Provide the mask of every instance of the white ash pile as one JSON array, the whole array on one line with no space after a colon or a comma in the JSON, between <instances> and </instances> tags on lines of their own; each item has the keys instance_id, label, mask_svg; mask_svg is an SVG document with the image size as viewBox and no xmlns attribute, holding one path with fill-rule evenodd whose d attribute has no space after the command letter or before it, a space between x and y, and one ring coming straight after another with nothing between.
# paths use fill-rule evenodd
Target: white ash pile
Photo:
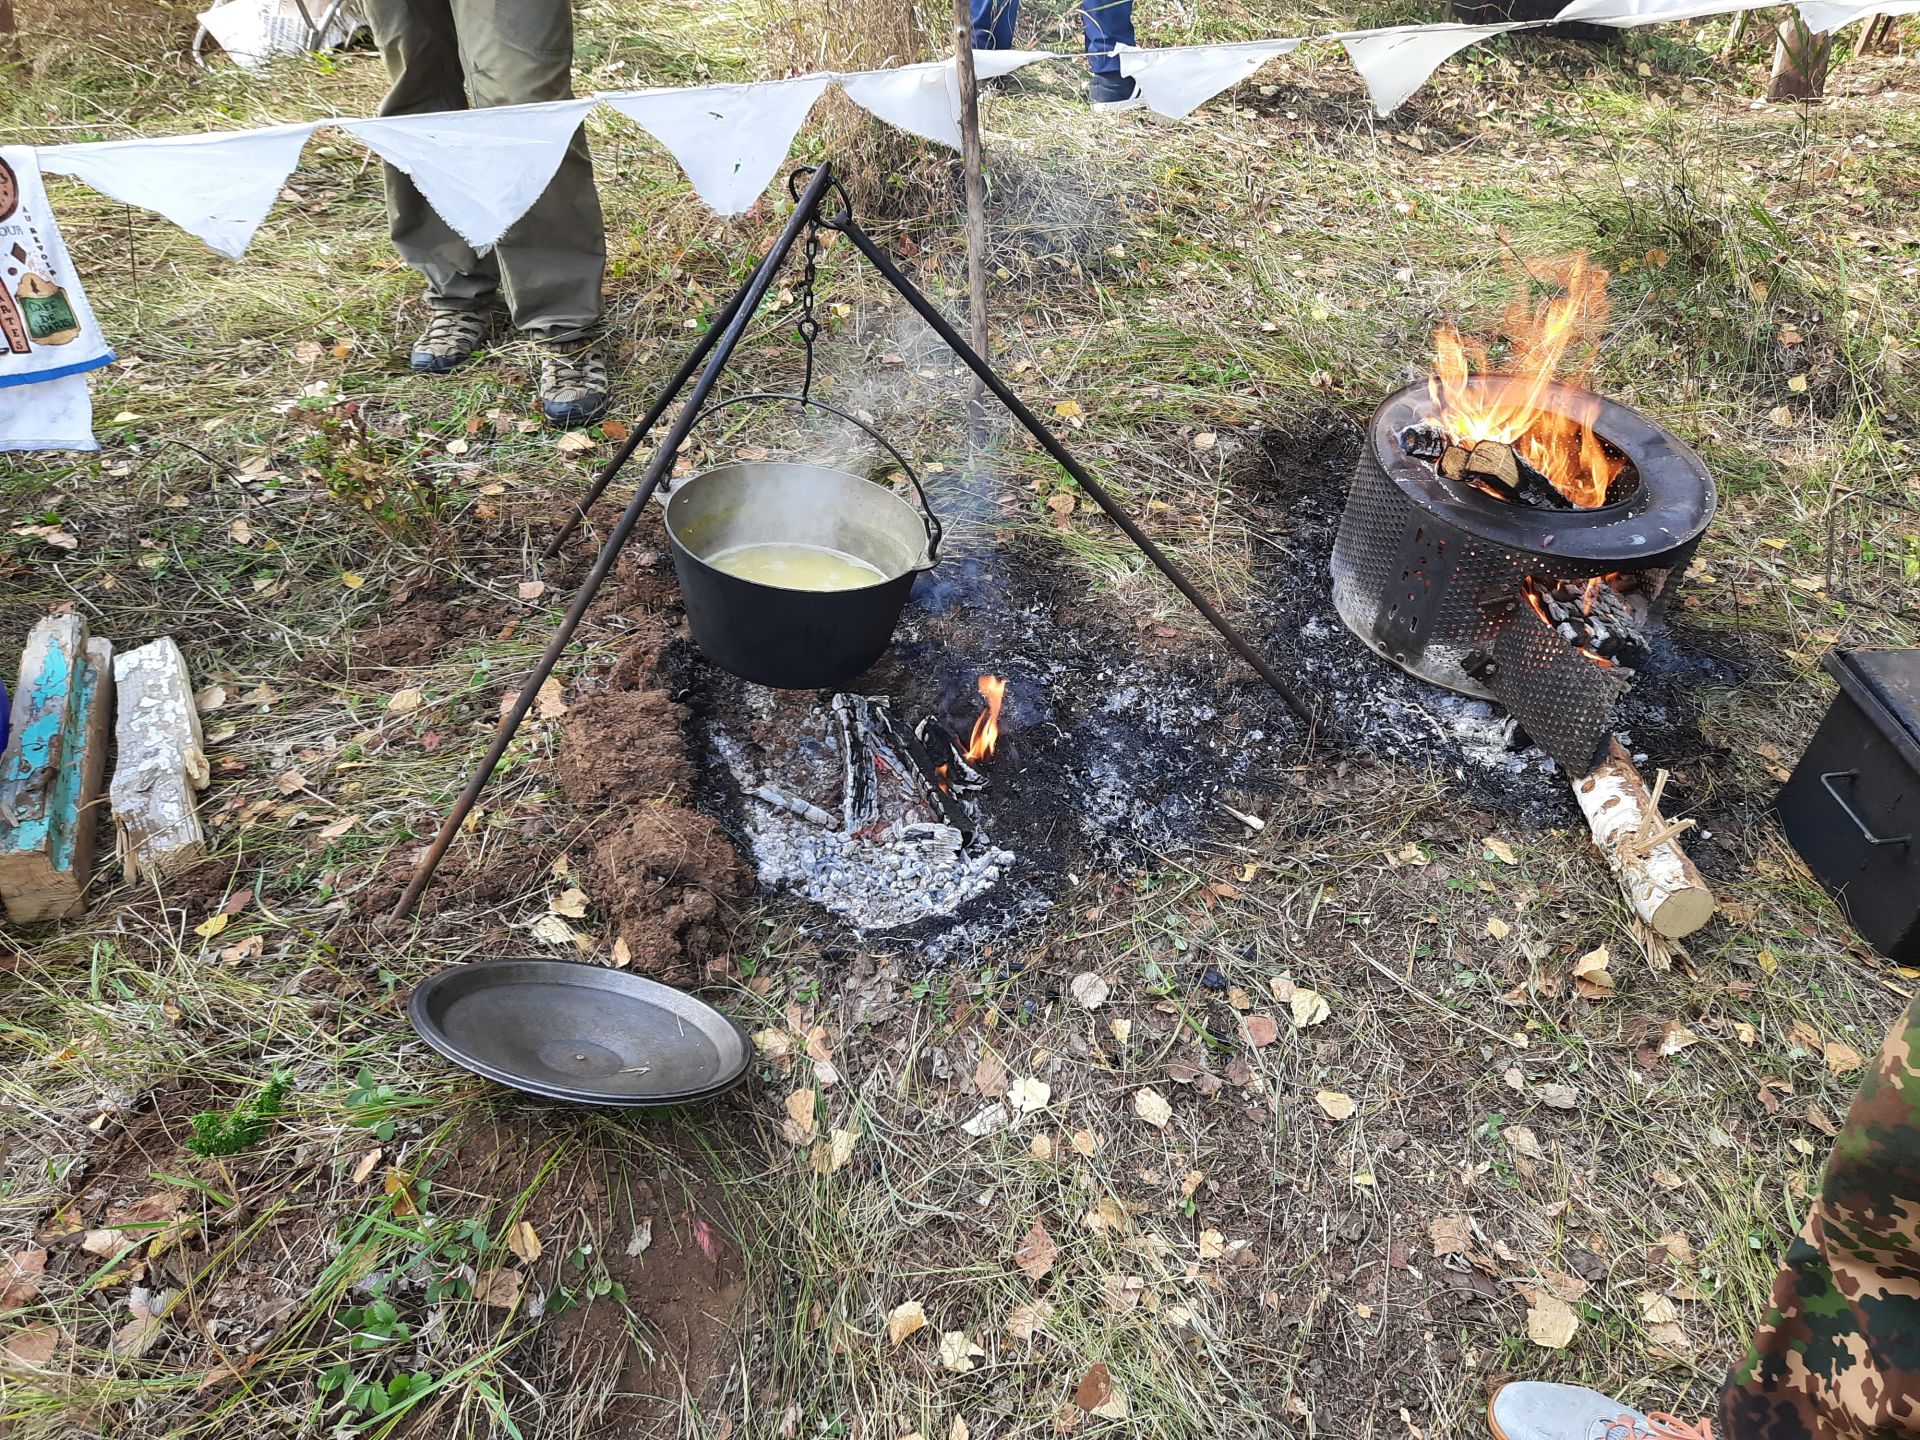
<instances>
[{"instance_id":1,"label":"white ash pile","mask_svg":"<svg viewBox=\"0 0 1920 1440\"><path fill-rule=\"evenodd\" d=\"M791 890L841 916L859 932L895 929L952 913L994 887L1017 863L1015 854L990 844L965 790L985 784L956 754L929 757L920 739L896 722L887 698L837 694L829 705L801 702L762 687L747 686L747 716L733 727L717 718L709 722L710 743L737 783L753 861L763 885Z\"/></svg>"}]
</instances>

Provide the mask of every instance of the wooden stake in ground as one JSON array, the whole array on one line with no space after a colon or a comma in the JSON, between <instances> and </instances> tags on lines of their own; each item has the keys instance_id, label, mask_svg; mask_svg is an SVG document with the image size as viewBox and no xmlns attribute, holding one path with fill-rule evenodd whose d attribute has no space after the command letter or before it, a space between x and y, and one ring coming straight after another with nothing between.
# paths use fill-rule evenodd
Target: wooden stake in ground
<instances>
[{"instance_id":1,"label":"wooden stake in ground","mask_svg":"<svg viewBox=\"0 0 1920 1440\"><path fill-rule=\"evenodd\" d=\"M968 0L954 0L956 74L960 101L960 123L965 197L971 342L978 355L990 359L987 313L986 267L986 231L982 149L972 35L971 11ZM984 385L976 378L969 407L970 435L978 445L984 420Z\"/></svg>"},{"instance_id":2,"label":"wooden stake in ground","mask_svg":"<svg viewBox=\"0 0 1920 1440\"><path fill-rule=\"evenodd\" d=\"M188 670L177 644L168 636L120 656L115 668L119 699L116 733L118 758L111 786L112 811L118 827L118 850L129 877L193 862L204 853L205 835L197 814L197 792L209 783L210 771Z\"/></svg>"},{"instance_id":3,"label":"wooden stake in ground","mask_svg":"<svg viewBox=\"0 0 1920 1440\"><path fill-rule=\"evenodd\" d=\"M10 739L0 762L0 898L15 923L74 918L84 913L84 893L92 872L97 821L113 705L112 648L105 640L91 639L78 615L42 619L29 635L22 656L19 685L12 704Z\"/></svg>"},{"instance_id":4,"label":"wooden stake in ground","mask_svg":"<svg viewBox=\"0 0 1920 1440\"><path fill-rule=\"evenodd\" d=\"M1795 11L1779 25L1768 99L1775 101L1806 100L1823 96L1831 54L1831 36L1827 32L1812 32Z\"/></svg>"},{"instance_id":5,"label":"wooden stake in ground","mask_svg":"<svg viewBox=\"0 0 1920 1440\"><path fill-rule=\"evenodd\" d=\"M1704 926L1714 911L1716 900L1701 875L1676 842L1677 836L1694 823L1690 820L1672 822L1661 819L1658 802L1666 780L1663 771L1651 792L1617 739L1611 740L1601 764L1574 785L1577 800L1587 818L1595 843L1613 871L1636 915L1661 935L1675 940Z\"/></svg>"}]
</instances>

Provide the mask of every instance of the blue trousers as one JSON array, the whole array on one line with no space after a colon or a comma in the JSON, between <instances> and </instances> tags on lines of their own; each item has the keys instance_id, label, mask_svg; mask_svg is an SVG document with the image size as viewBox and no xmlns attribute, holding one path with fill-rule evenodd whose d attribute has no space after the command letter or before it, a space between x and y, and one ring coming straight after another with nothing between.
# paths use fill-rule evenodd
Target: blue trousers
<instances>
[{"instance_id":1,"label":"blue trousers","mask_svg":"<svg viewBox=\"0 0 1920 1440\"><path fill-rule=\"evenodd\" d=\"M1119 76L1119 66L1113 51L1117 44L1135 44L1131 0L1081 0L1081 12L1088 56L1092 70L1097 74ZM974 48L984 50L1004 50L1013 48L1013 34L1018 14L1019 0L971 0Z\"/></svg>"}]
</instances>

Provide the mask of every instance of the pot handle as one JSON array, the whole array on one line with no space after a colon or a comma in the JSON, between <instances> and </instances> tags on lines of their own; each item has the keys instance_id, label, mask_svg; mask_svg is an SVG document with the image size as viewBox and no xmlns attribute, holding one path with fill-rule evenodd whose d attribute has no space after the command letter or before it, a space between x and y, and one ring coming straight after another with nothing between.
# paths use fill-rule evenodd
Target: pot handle
<instances>
[{"instance_id":1,"label":"pot handle","mask_svg":"<svg viewBox=\"0 0 1920 1440\"><path fill-rule=\"evenodd\" d=\"M845 411L809 396L786 392L749 392L706 406L694 420L695 426L713 413L740 404L771 401L790 402L824 411L857 427L883 448L896 462L909 479L916 495L927 535L927 544L924 560L916 569L931 569L938 559L938 550L945 530L932 508L916 471L894 444L871 425Z\"/></svg>"}]
</instances>

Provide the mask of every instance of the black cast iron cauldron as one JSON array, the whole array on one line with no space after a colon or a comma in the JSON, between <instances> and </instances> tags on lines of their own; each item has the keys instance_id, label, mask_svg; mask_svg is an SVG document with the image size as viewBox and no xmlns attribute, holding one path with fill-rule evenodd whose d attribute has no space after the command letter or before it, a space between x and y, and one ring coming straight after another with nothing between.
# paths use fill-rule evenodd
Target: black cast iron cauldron
<instances>
[{"instance_id":1,"label":"black cast iron cauldron","mask_svg":"<svg viewBox=\"0 0 1920 1440\"><path fill-rule=\"evenodd\" d=\"M810 397L755 392L713 406L700 417L735 404L770 400L796 403L825 411L861 429L889 453L909 478L920 504L918 510L884 486L837 468L797 462L729 462L699 473L676 486L665 507L665 525L693 640L708 659L746 680L780 689L836 689L868 669L887 648L915 578L936 564L942 528L911 465L891 443L860 419ZM868 562L888 578L868 586L838 591L794 590L745 579L713 567L705 557L750 544L799 544L830 548Z\"/></svg>"}]
</instances>

